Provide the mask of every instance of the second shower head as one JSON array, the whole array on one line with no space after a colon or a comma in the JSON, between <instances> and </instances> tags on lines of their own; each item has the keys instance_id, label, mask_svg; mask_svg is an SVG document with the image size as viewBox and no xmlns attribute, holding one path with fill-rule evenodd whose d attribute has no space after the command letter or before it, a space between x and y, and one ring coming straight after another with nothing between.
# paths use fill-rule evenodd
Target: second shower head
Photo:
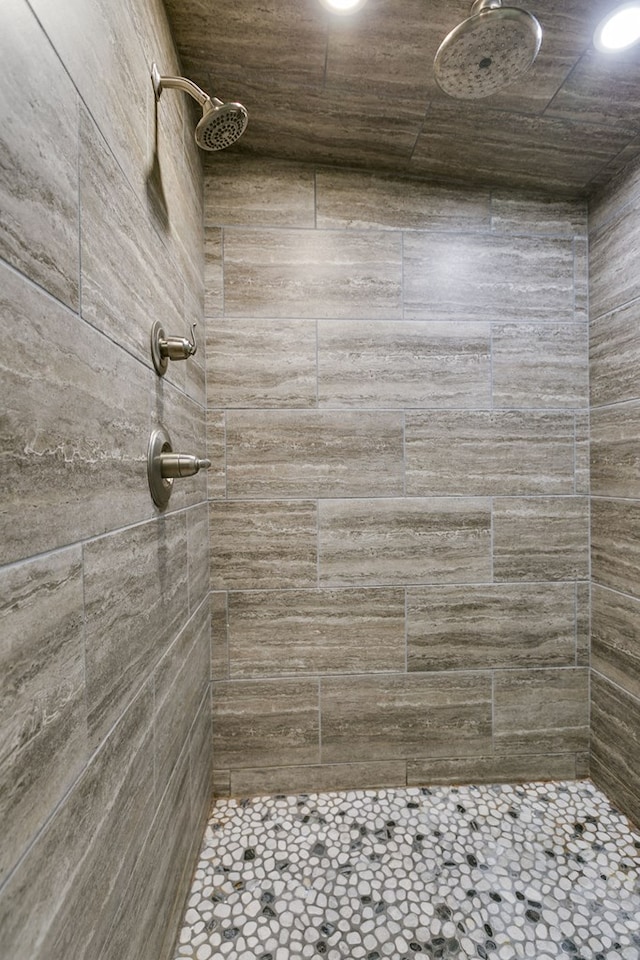
<instances>
[{"instance_id":1,"label":"second shower head","mask_svg":"<svg viewBox=\"0 0 640 960\"><path fill-rule=\"evenodd\" d=\"M218 99L210 97L194 83L186 78L181 77L161 76L155 62L152 66L152 78L156 99L159 100L163 89L168 88L180 89L187 93L201 105L204 114L196 126L195 135L196 144L204 150L213 151L223 149L234 143L243 134L248 122L248 112L242 104L236 102L224 103Z\"/></svg>"}]
</instances>

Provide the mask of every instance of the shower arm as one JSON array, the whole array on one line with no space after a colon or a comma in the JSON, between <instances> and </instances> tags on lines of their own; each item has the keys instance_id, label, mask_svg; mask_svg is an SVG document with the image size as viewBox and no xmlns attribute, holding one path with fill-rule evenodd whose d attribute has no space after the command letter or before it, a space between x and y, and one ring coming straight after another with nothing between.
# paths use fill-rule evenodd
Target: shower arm
<instances>
[{"instance_id":1,"label":"shower arm","mask_svg":"<svg viewBox=\"0 0 640 960\"><path fill-rule=\"evenodd\" d=\"M222 106L222 102L216 98L212 98L194 83L188 79L183 77L161 76L156 64L152 63L152 77L156 100L159 100L163 89L168 88L179 89L187 93L203 107L208 103L212 103L217 106Z\"/></svg>"}]
</instances>

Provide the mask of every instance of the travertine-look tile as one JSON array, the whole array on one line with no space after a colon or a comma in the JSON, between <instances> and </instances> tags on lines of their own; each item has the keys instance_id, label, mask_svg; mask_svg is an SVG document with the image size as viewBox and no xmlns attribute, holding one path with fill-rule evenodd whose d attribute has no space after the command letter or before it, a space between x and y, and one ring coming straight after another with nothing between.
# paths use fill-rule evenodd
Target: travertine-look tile
<instances>
[{"instance_id":1,"label":"travertine-look tile","mask_svg":"<svg viewBox=\"0 0 640 960\"><path fill-rule=\"evenodd\" d=\"M328 764L292 767L245 769L231 771L231 777L228 795L234 797L263 796L269 794L327 791L370 790L396 786L406 781L406 761L400 760L375 762Z\"/></svg>"},{"instance_id":2,"label":"travertine-look tile","mask_svg":"<svg viewBox=\"0 0 640 960\"><path fill-rule=\"evenodd\" d=\"M317 227L322 229L337 227L355 228L422 229L452 231L486 229L489 223L489 191L479 188L453 187L438 183L398 177L394 175L334 169L319 169L316 174Z\"/></svg>"},{"instance_id":3,"label":"travertine-look tile","mask_svg":"<svg viewBox=\"0 0 640 960\"><path fill-rule=\"evenodd\" d=\"M90 742L95 749L131 700L188 615L186 516L178 512L87 543L84 547L84 579L86 619L86 679Z\"/></svg>"},{"instance_id":4,"label":"travertine-look tile","mask_svg":"<svg viewBox=\"0 0 640 960\"><path fill-rule=\"evenodd\" d=\"M206 598L209 591L210 579L209 567L210 563L209 549L210 545L209 528L209 506L204 502L186 511L187 531L187 577L189 597L189 613L193 614Z\"/></svg>"},{"instance_id":5,"label":"travertine-look tile","mask_svg":"<svg viewBox=\"0 0 640 960\"><path fill-rule=\"evenodd\" d=\"M1 559L5 563L51 549L151 515L153 511L146 478L146 447L148 440L151 373L61 305L7 267L0 267L0 325L6 342L11 342L15 349L1 352L0 370L3 416L0 425L0 445L4 451L3 490L0 507L3 536Z\"/></svg>"},{"instance_id":6,"label":"travertine-look tile","mask_svg":"<svg viewBox=\"0 0 640 960\"><path fill-rule=\"evenodd\" d=\"M405 669L405 624L404 591L399 589L339 590L234 592L229 595L229 642L231 678L395 671Z\"/></svg>"},{"instance_id":7,"label":"travertine-look tile","mask_svg":"<svg viewBox=\"0 0 640 960\"><path fill-rule=\"evenodd\" d=\"M150 80L150 67L141 47L133 15L133 6L126 0L115 0L106 7L98 0L68 0L53 5L45 0L33 0L31 5L88 109L96 121L103 135L109 142L120 165L140 196L144 196L147 154L147 110L153 110L153 92ZM102 83L95 82L98 74Z\"/></svg>"},{"instance_id":8,"label":"travertine-look tile","mask_svg":"<svg viewBox=\"0 0 640 960\"><path fill-rule=\"evenodd\" d=\"M243 157L233 154L208 158L206 173L208 182L208 188L205 195L205 222L207 226L224 225L303 227L314 227L315 214L314 205L314 173L312 168L306 165L259 158Z\"/></svg>"},{"instance_id":9,"label":"travertine-look tile","mask_svg":"<svg viewBox=\"0 0 640 960\"><path fill-rule=\"evenodd\" d=\"M151 367L150 334L153 321L159 320L167 335L185 335L189 332L184 322L183 280L145 216L144 210L90 116L82 109L80 128L81 133L80 166L82 313L87 320ZM184 367L178 364L166 375L184 379ZM154 257L147 256L144 251L153 248Z\"/></svg>"},{"instance_id":10,"label":"travertine-look tile","mask_svg":"<svg viewBox=\"0 0 640 960\"><path fill-rule=\"evenodd\" d=\"M594 318L590 325L590 383L591 401L592 405L605 404L640 398L640 342L637 335L640 312L640 300L636 299L604 316Z\"/></svg>"},{"instance_id":11,"label":"travertine-look tile","mask_svg":"<svg viewBox=\"0 0 640 960\"><path fill-rule=\"evenodd\" d=\"M228 621L228 597L227 592L212 591L210 595L211 633L211 665L210 674L212 680L222 680L229 679Z\"/></svg>"},{"instance_id":12,"label":"travertine-look tile","mask_svg":"<svg viewBox=\"0 0 640 960\"><path fill-rule=\"evenodd\" d=\"M318 398L320 406L333 407L352 406L385 407L427 406L432 407L488 407L490 403L490 325L484 323L377 321L319 321L318 326Z\"/></svg>"},{"instance_id":13,"label":"travertine-look tile","mask_svg":"<svg viewBox=\"0 0 640 960\"><path fill-rule=\"evenodd\" d=\"M493 535L494 577L498 580L564 580L587 579L589 575L589 500L585 497L537 497L533 498L495 498L493 505Z\"/></svg>"},{"instance_id":14,"label":"travertine-look tile","mask_svg":"<svg viewBox=\"0 0 640 960\"><path fill-rule=\"evenodd\" d=\"M203 823L210 811L213 795L213 740L212 719L211 686L208 684L189 735L189 755L192 832L193 840L203 835ZM187 867L191 868L191 861L187 861Z\"/></svg>"},{"instance_id":15,"label":"travertine-look tile","mask_svg":"<svg viewBox=\"0 0 640 960\"><path fill-rule=\"evenodd\" d=\"M206 317L218 317L222 314L224 307L222 249L222 229L213 227L205 226L204 235L204 311Z\"/></svg>"},{"instance_id":16,"label":"travertine-look tile","mask_svg":"<svg viewBox=\"0 0 640 960\"><path fill-rule=\"evenodd\" d=\"M535 667L573 665L575 658L575 591L571 585L492 584L484 586L435 586L410 588L407 593L408 671L423 671L485 669L505 667Z\"/></svg>"},{"instance_id":17,"label":"travertine-look tile","mask_svg":"<svg viewBox=\"0 0 640 960\"><path fill-rule=\"evenodd\" d=\"M602 500L594 497L591 506L591 551L592 579L596 582L640 599L640 502L617 500Z\"/></svg>"},{"instance_id":18,"label":"travertine-look tile","mask_svg":"<svg viewBox=\"0 0 640 960\"><path fill-rule=\"evenodd\" d=\"M394 496L402 493L404 480L402 415L398 412L380 413L376 412L282 411L228 411L227 416L227 493L230 498L285 497Z\"/></svg>"},{"instance_id":19,"label":"travertine-look tile","mask_svg":"<svg viewBox=\"0 0 640 960\"><path fill-rule=\"evenodd\" d=\"M568 201L541 194L534 196L504 189L498 189L491 192L491 227L494 232L504 234L542 235L560 237L587 236L587 209L584 201Z\"/></svg>"},{"instance_id":20,"label":"travertine-look tile","mask_svg":"<svg viewBox=\"0 0 640 960\"><path fill-rule=\"evenodd\" d=\"M388 677L352 677L323 679L321 685L322 761L326 763L405 758L482 755L491 751L491 681L489 673L461 673L434 675L400 675Z\"/></svg>"},{"instance_id":21,"label":"travertine-look tile","mask_svg":"<svg viewBox=\"0 0 640 960\"><path fill-rule=\"evenodd\" d=\"M575 412L574 420L575 436L575 463L574 467L575 487L576 494L590 494L590 419L589 410Z\"/></svg>"},{"instance_id":22,"label":"travertine-look tile","mask_svg":"<svg viewBox=\"0 0 640 960\"><path fill-rule=\"evenodd\" d=\"M589 321L589 254L588 241L586 237L575 237L573 242L574 256L574 321L586 323Z\"/></svg>"},{"instance_id":23,"label":"travertine-look tile","mask_svg":"<svg viewBox=\"0 0 640 960\"><path fill-rule=\"evenodd\" d=\"M635 267L634 253L640 238L640 221L637 215L637 206L632 204L621 209L614 218L607 222L591 233L589 249L589 282L590 312L592 317L599 317L637 298L640 294L640 280Z\"/></svg>"},{"instance_id":24,"label":"travertine-look tile","mask_svg":"<svg viewBox=\"0 0 640 960\"><path fill-rule=\"evenodd\" d=\"M324 318L400 318L402 309L401 296L402 265L400 236L389 232L366 232L283 230L254 230L226 229L224 245L224 281L225 313L227 317Z\"/></svg>"},{"instance_id":25,"label":"travertine-look tile","mask_svg":"<svg viewBox=\"0 0 640 960\"><path fill-rule=\"evenodd\" d=\"M226 497L226 420L224 411L206 410L206 438L207 456L211 461L211 467L206 471L207 495L209 499L222 498Z\"/></svg>"},{"instance_id":26,"label":"travertine-look tile","mask_svg":"<svg viewBox=\"0 0 640 960\"><path fill-rule=\"evenodd\" d=\"M314 501L271 501L212 502L210 508L211 564L212 590L276 588L315 586L317 577L317 509Z\"/></svg>"},{"instance_id":27,"label":"travertine-look tile","mask_svg":"<svg viewBox=\"0 0 640 960\"><path fill-rule=\"evenodd\" d=\"M602 186L589 201L589 229L594 231L619 214L624 207L635 204L640 193L640 163L626 164L621 171Z\"/></svg>"},{"instance_id":28,"label":"travertine-look tile","mask_svg":"<svg viewBox=\"0 0 640 960\"><path fill-rule=\"evenodd\" d=\"M407 785L412 786L491 783L515 783L539 780L564 779L574 779L576 775L576 763L575 754L568 753L516 756L502 755L466 758L419 760L407 760Z\"/></svg>"},{"instance_id":29,"label":"travertine-look tile","mask_svg":"<svg viewBox=\"0 0 640 960\"><path fill-rule=\"evenodd\" d=\"M618 686L626 690L640 700L640 601L594 584L592 588L591 655L592 668Z\"/></svg>"},{"instance_id":30,"label":"travertine-look tile","mask_svg":"<svg viewBox=\"0 0 640 960\"><path fill-rule=\"evenodd\" d=\"M591 582L576 583L576 666L589 666L591 659Z\"/></svg>"},{"instance_id":31,"label":"travertine-look tile","mask_svg":"<svg viewBox=\"0 0 640 960\"><path fill-rule=\"evenodd\" d=\"M208 440L206 418L206 410L186 394L169 382L156 380L153 413L153 426L160 425L164 427L170 436L174 452L203 457L207 456ZM187 507L191 507L207 500L208 477L209 469L201 469L196 476L175 480L168 509L174 511ZM211 469L213 473L211 480L214 491L221 470L220 457L214 446L214 455Z\"/></svg>"},{"instance_id":32,"label":"travertine-look tile","mask_svg":"<svg viewBox=\"0 0 640 960\"><path fill-rule=\"evenodd\" d=\"M571 241L564 239L486 235L450 235L408 232L404 238L405 319L535 321L565 321L573 319L573 250Z\"/></svg>"},{"instance_id":33,"label":"travertine-look tile","mask_svg":"<svg viewBox=\"0 0 640 960\"><path fill-rule=\"evenodd\" d=\"M591 686L591 774L595 782L605 789L613 802L619 805L635 823L640 822L640 741L638 737L640 726L640 700L594 671Z\"/></svg>"},{"instance_id":34,"label":"travertine-look tile","mask_svg":"<svg viewBox=\"0 0 640 960\"><path fill-rule=\"evenodd\" d=\"M77 233L78 203L78 100L77 93L49 41L24 0L6 0L0 9L0 34L3 39L3 77L2 112L5 119L0 132L0 141L3 159L0 168L0 205L2 212L0 231L0 255L56 297L77 310L79 302L79 255Z\"/></svg>"},{"instance_id":35,"label":"travertine-look tile","mask_svg":"<svg viewBox=\"0 0 640 960\"><path fill-rule=\"evenodd\" d=\"M496 753L515 754L563 753L588 749L589 738L589 672L587 668L543 669L499 671L494 676L494 744Z\"/></svg>"},{"instance_id":36,"label":"travertine-look tile","mask_svg":"<svg viewBox=\"0 0 640 960\"><path fill-rule=\"evenodd\" d=\"M207 342L207 389L209 406L216 407L315 407L317 390L316 379L316 322L307 320L237 319L219 319L210 321Z\"/></svg>"},{"instance_id":37,"label":"travertine-look tile","mask_svg":"<svg viewBox=\"0 0 640 960\"><path fill-rule=\"evenodd\" d=\"M604 407L594 407L591 412L591 491L594 496L616 497L634 499L640 499L640 401L631 401Z\"/></svg>"},{"instance_id":38,"label":"travertine-look tile","mask_svg":"<svg viewBox=\"0 0 640 960\"><path fill-rule=\"evenodd\" d=\"M492 341L493 401L497 407L572 408L588 406L588 331L585 324L546 324L494 324L492 328Z\"/></svg>"},{"instance_id":39,"label":"travertine-look tile","mask_svg":"<svg viewBox=\"0 0 640 960\"><path fill-rule=\"evenodd\" d=\"M21 960L64 960L69 957L98 956L122 896L123 887L139 853L139 842L151 825L153 809L152 689L147 685L117 725L55 812L9 879L0 896L0 921L3 950ZM64 882L60 882L61 854L64 862Z\"/></svg>"},{"instance_id":40,"label":"travertine-look tile","mask_svg":"<svg viewBox=\"0 0 640 960\"><path fill-rule=\"evenodd\" d=\"M0 572L0 787L0 816L3 826L0 836L0 877L5 877L35 834L80 773L88 757L84 672L83 605L81 554L79 546L15 566L3 568Z\"/></svg>"},{"instance_id":41,"label":"travertine-look tile","mask_svg":"<svg viewBox=\"0 0 640 960\"><path fill-rule=\"evenodd\" d=\"M160 802L188 739L190 730L209 682L210 636L209 604L205 600L183 629L156 666L153 674L154 696L154 774L156 803Z\"/></svg>"},{"instance_id":42,"label":"travertine-look tile","mask_svg":"<svg viewBox=\"0 0 640 960\"><path fill-rule=\"evenodd\" d=\"M230 795L230 782L231 772L228 770L220 770L214 769L212 778L213 782L213 786L212 786L214 798L229 797Z\"/></svg>"},{"instance_id":43,"label":"travertine-look tile","mask_svg":"<svg viewBox=\"0 0 640 960\"><path fill-rule=\"evenodd\" d=\"M574 423L571 414L515 411L494 412L474 411L431 412L408 412L406 416L406 491L409 496L465 495L470 496L548 493L565 494L574 492Z\"/></svg>"},{"instance_id":44,"label":"travertine-look tile","mask_svg":"<svg viewBox=\"0 0 640 960\"><path fill-rule=\"evenodd\" d=\"M214 759L217 766L233 769L262 766L286 766L302 764L316 764L319 760L319 707L318 680L287 680L234 681L214 683L213 702Z\"/></svg>"},{"instance_id":45,"label":"travertine-look tile","mask_svg":"<svg viewBox=\"0 0 640 960\"><path fill-rule=\"evenodd\" d=\"M374 584L470 582L486 581L491 575L490 546L490 507L487 499L442 498L437 499L331 500L319 501L319 578L323 584Z\"/></svg>"}]
</instances>

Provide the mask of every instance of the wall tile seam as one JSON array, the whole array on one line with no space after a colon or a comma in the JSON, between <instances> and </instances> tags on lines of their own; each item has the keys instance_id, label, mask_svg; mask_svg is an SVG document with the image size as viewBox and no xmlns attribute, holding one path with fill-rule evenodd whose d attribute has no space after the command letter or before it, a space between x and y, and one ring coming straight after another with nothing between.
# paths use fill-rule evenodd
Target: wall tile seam
<instances>
[{"instance_id":1,"label":"wall tile seam","mask_svg":"<svg viewBox=\"0 0 640 960\"><path fill-rule=\"evenodd\" d=\"M539 586L550 587L586 583L590 583L582 577L577 579L547 580L502 580L436 581L430 580L414 581L399 580L361 583L357 581L314 581L306 586L289 587L283 586L250 588L240 587L214 587L210 592L215 594L270 593L293 593L302 592L370 590L383 590L397 589L418 590L423 588L470 587ZM633 595L621 594L633 600L640 600ZM597 586L606 586L594 580Z\"/></svg>"},{"instance_id":2,"label":"wall tile seam","mask_svg":"<svg viewBox=\"0 0 640 960\"><path fill-rule=\"evenodd\" d=\"M235 677L211 681L214 688L223 685L240 687L261 684L281 685L283 681L289 684L299 682L303 684L316 683L321 684L323 680L359 680L367 681L392 678L402 680L413 679L417 681L421 679L432 679L437 676L447 677L472 676L481 679L496 679L509 674L561 673L574 674L583 673L588 674L590 668L586 665L578 666L569 662L568 664L547 666L541 665L534 666L488 667L463 667L459 669L406 671L396 670L361 672L317 673L252 677Z\"/></svg>"},{"instance_id":3,"label":"wall tile seam","mask_svg":"<svg viewBox=\"0 0 640 960\"><path fill-rule=\"evenodd\" d=\"M608 584L600 582L599 580L592 577L590 584L591 588L596 587L601 590L606 590L614 594L634 603L640 604L640 595L634 595L625 592ZM593 599L591 599L591 607L593 604ZM593 628L591 632L593 633ZM593 640L593 635L591 639Z\"/></svg>"},{"instance_id":4,"label":"wall tile seam","mask_svg":"<svg viewBox=\"0 0 640 960\"><path fill-rule=\"evenodd\" d=\"M637 397L628 397L618 400L612 400L606 403L592 403L588 409L589 414L599 411L605 411L618 409L626 406L635 405L640 403L640 391ZM608 439L604 442L610 442ZM238 409L236 408L227 408L230 409Z\"/></svg>"},{"instance_id":5,"label":"wall tile seam","mask_svg":"<svg viewBox=\"0 0 640 960\"><path fill-rule=\"evenodd\" d=\"M590 672L593 677L603 681L634 702L640 711L640 698L634 694L628 689L618 682L609 677L607 674L596 668L591 668ZM593 698L590 698L590 703L593 703Z\"/></svg>"},{"instance_id":6,"label":"wall tile seam","mask_svg":"<svg viewBox=\"0 0 640 960\"><path fill-rule=\"evenodd\" d=\"M525 406L501 405L488 401L484 406L452 405L418 405L405 403L394 406L374 406L369 403L363 404L354 403L347 405L339 406L320 400L320 406L272 406L267 404L251 406L214 405L206 408L208 414L233 414L239 412L259 415L263 412L283 418L297 414L315 414L319 420L320 414L333 413L371 414L428 413L443 416L457 414L493 413L500 414L537 414L541 417L555 416L569 419L572 415L588 413L590 408L587 402L582 408L574 403L565 407L559 406Z\"/></svg>"},{"instance_id":7,"label":"wall tile seam","mask_svg":"<svg viewBox=\"0 0 640 960\"><path fill-rule=\"evenodd\" d=\"M640 497L624 497L604 494L592 493L589 500L604 503L621 503L640 504Z\"/></svg>"},{"instance_id":8,"label":"wall tile seam","mask_svg":"<svg viewBox=\"0 0 640 960\"><path fill-rule=\"evenodd\" d=\"M420 500L472 500L476 501L489 500L499 501L507 499L538 500L544 499L581 500L589 500L589 494L571 491L563 493L533 491L525 493L514 492L498 494L484 492L462 493L427 493L405 494L400 493L379 495L371 494L365 495L347 494L324 496L315 493L291 495L272 493L261 496L254 494L243 496L214 497L208 500L208 504L275 503L279 502L319 504L346 501L403 501L414 502ZM625 500L625 498L598 496L593 495L595 499ZM626 498L632 502L638 502L636 498ZM176 514L164 514L160 516L173 516Z\"/></svg>"},{"instance_id":9,"label":"wall tile seam","mask_svg":"<svg viewBox=\"0 0 640 960\"><path fill-rule=\"evenodd\" d=\"M589 317L589 323L591 326L598 321L604 320L623 310L636 305L640 302L640 296L634 296L627 300L622 300L613 307L611 307L599 313L592 313Z\"/></svg>"},{"instance_id":10,"label":"wall tile seam","mask_svg":"<svg viewBox=\"0 0 640 960\"><path fill-rule=\"evenodd\" d=\"M599 220L595 226L589 226L588 236L595 238L610 227L614 221L624 219L628 213L633 213L637 211L640 200L640 183L638 189L633 192L629 198L621 202L614 197L602 200L589 201L589 219L595 218L595 212L598 207L610 207L608 214L605 218ZM627 171L625 181L629 175L633 176L634 171ZM625 173L624 168L621 172L620 177ZM636 162L635 169L640 169ZM624 181L621 179L620 187ZM594 212L591 212L593 206Z\"/></svg>"},{"instance_id":11,"label":"wall tile seam","mask_svg":"<svg viewBox=\"0 0 640 960\"><path fill-rule=\"evenodd\" d=\"M114 723L104 738L85 760L76 777L31 836L27 844L16 861L0 883L0 896L24 861L54 819L67 803L72 794L93 763L97 760L100 754L106 747L109 739L129 711L133 709L138 699L144 694L145 688L149 688L149 694L152 694L149 675L147 676L145 682L138 690L123 712ZM145 735L141 736L134 755L129 758L128 770L135 762L142 749L145 737L151 729L151 723L146 729Z\"/></svg>"},{"instance_id":12,"label":"wall tile seam","mask_svg":"<svg viewBox=\"0 0 640 960\"><path fill-rule=\"evenodd\" d=\"M290 233L294 232L319 234L336 233L347 235L366 235L379 234L404 236L410 234L420 237L424 236L443 237L468 237L476 239L482 237L513 240L526 239L556 241L564 241L568 244L573 244L575 240L584 241L586 234L496 230L484 225L448 228L431 224L421 227L413 225L409 226L393 227L385 224L349 226L323 225L318 226L306 225L285 225L276 222L270 223L266 221L257 224L205 221L204 229L227 231L231 233Z\"/></svg>"}]
</instances>

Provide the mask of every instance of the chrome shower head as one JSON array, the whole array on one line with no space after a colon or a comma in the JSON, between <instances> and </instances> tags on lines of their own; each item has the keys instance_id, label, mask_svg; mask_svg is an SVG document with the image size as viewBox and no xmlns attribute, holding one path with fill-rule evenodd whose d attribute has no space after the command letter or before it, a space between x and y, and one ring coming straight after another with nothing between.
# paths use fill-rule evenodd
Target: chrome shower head
<instances>
[{"instance_id":1,"label":"chrome shower head","mask_svg":"<svg viewBox=\"0 0 640 960\"><path fill-rule=\"evenodd\" d=\"M224 103L218 99L210 97L194 83L186 78L178 77L161 76L154 62L151 73L156 99L158 101L164 88L180 89L187 93L201 105L203 114L195 129L195 142L202 149L212 151L223 149L231 145L243 134L248 122L248 114L246 108L240 103Z\"/></svg>"},{"instance_id":2,"label":"chrome shower head","mask_svg":"<svg viewBox=\"0 0 640 960\"><path fill-rule=\"evenodd\" d=\"M538 21L533 15L522 9L502 5L502 0L475 0L471 8L471 15L451 31L441 44L435 56L434 70L437 83L446 94L459 99L478 99L489 96L517 79L529 69L538 54L542 40L542 30Z\"/></svg>"}]
</instances>

